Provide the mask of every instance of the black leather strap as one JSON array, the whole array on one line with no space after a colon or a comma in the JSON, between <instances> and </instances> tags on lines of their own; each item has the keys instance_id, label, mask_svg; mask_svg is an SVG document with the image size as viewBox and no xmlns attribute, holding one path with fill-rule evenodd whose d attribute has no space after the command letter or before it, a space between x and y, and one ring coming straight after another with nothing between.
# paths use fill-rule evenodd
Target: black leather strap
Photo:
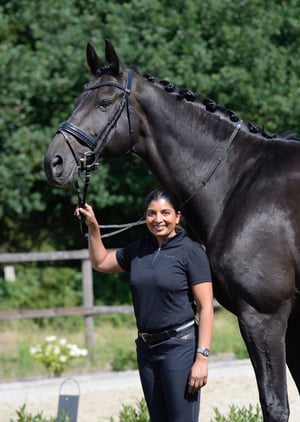
<instances>
[{"instance_id":1,"label":"black leather strap","mask_svg":"<svg viewBox=\"0 0 300 422\"><path fill-rule=\"evenodd\" d=\"M163 332L153 334L147 333L138 333L139 336L145 343L150 344L158 343L162 341L166 340L172 337L176 336L177 332L175 329L168 329L170 330L166 330Z\"/></svg>"},{"instance_id":2,"label":"black leather strap","mask_svg":"<svg viewBox=\"0 0 300 422\"><path fill-rule=\"evenodd\" d=\"M80 140L84 143L93 151L97 144L97 140L92 137L86 132L82 130L77 126L73 124L70 122L66 121L61 124L58 129L58 132L62 132L64 131L69 133L75 137L76 138Z\"/></svg>"}]
</instances>

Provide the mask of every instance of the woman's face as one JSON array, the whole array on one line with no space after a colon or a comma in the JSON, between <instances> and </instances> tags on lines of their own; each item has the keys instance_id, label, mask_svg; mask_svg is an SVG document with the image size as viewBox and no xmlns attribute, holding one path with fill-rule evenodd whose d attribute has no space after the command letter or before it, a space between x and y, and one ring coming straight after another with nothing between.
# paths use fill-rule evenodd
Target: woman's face
<instances>
[{"instance_id":1,"label":"woman's face","mask_svg":"<svg viewBox=\"0 0 300 422\"><path fill-rule=\"evenodd\" d=\"M175 229L176 226L179 222L181 214L180 212L176 212L172 206L169 202L162 198L160 199L151 201L146 211L146 223L149 231L155 236L158 241L160 245L165 238L174 236L176 234Z\"/></svg>"}]
</instances>

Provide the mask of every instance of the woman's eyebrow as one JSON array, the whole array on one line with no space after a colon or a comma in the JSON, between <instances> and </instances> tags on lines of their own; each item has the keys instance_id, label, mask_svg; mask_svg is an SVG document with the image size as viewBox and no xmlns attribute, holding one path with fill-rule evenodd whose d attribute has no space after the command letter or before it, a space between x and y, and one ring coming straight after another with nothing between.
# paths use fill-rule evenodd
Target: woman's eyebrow
<instances>
[{"instance_id":1,"label":"woman's eyebrow","mask_svg":"<svg viewBox=\"0 0 300 422\"><path fill-rule=\"evenodd\" d=\"M157 211L153 209L150 208L146 211L149 212L156 212L154 213L159 212L171 211L171 209L169 208L164 209Z\"/></svg>"}]
</instances>

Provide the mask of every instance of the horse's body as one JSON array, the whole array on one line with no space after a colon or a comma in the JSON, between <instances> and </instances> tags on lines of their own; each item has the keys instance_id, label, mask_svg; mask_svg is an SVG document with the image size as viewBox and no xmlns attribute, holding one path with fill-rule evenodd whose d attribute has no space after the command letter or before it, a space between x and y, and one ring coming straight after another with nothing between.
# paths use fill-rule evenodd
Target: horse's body
<instances>
[{"instance_id":1,"label":"horse's body","mask_svg":"<svg viewBox=\"0 0 300 422\"><path fill-rule=\"evenodd\" d=\"M78 159L91 150L93 159L107 158L131 151L142 157L163 187L175 194L181 204L182 212L205 244L213 273L215 296L220 303L236 315L255 370L262 408L265 422L287 422L289 415L286 375L286 361L299 391L300 389L300 304L299 300L300 240L300 142L294 139L271 138L241 122L235 114L216 108L214 103L195 101L190 92L170 92L173 88L144 78L136 73L131 76L121 64L111 44L106 42L106 56L109 66L104 66L92 47L88 45L87 58L91 71L96 77L78 99L73 113L55 137L45 157L45 170L50 183L61 187L75 181L78 171ZM79 128L92 137L96 146L89 145L77 130ZM103 137L103 128L108 128L111 115L114 122Z\"/></svg>"}]
</instances>

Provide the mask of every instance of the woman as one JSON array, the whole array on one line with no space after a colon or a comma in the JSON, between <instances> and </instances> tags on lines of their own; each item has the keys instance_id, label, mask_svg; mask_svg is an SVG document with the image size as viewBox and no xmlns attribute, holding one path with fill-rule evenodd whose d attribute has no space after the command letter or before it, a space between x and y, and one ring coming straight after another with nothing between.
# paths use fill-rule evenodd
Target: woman
<instances>
[{"instance_id":1,"label":"woman","mask_svg":"<svg viewBox=\"0 0 300 422\"><path fill-rule=\"evenodd\" d=\"M102 243L100 229L92 208L86 204L84 208L77 208L75 212L78 218L84 216L89 232L89 251L92 264L95 270L103 272L130 272L130 284L138 332L138 336L136 340L138 365L142 385L150 416L152 422L198 422L200 402L200 389L207 383L208 369L208 358L212 335L213 319L213 296L210 270L206 255L201 246L186 236L184 230L178 228L181 215L172 196L161 189L156 189L149 194L146 200L145 213L146 223L150 235L118 250L107 250ZM195 315L197 308L199 313L199 325L195 324Z\"/></svg>"}]
</instances>

